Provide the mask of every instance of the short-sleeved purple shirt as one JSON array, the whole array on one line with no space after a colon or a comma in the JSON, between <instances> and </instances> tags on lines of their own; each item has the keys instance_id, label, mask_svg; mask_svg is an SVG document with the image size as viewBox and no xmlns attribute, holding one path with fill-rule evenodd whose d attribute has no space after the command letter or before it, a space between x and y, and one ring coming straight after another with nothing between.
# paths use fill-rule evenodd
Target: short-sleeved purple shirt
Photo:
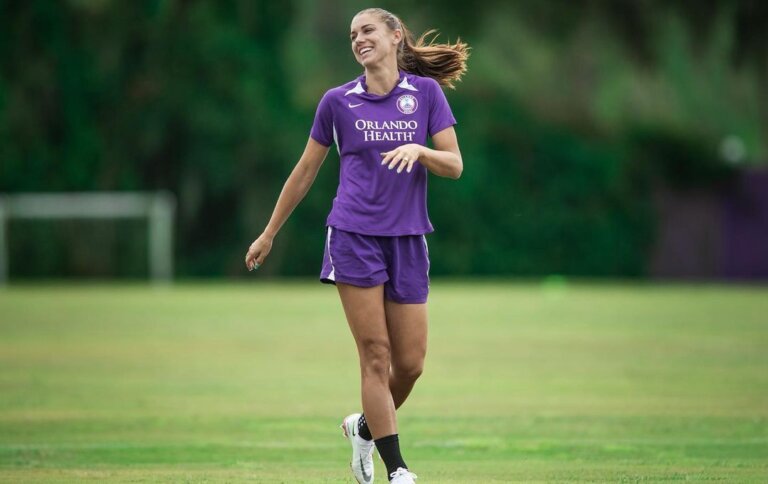
<instances>
[{"instance_id":1,"label":"short-sleeved purple shirt","mask_svg":"<svg viewBox=\"0 0 768 484\"><path fill-rule=\"evenodd\" d=\"M432 232L433 228L428 217L426 200L427 170L417 162L409 174L404 170L400 173L380 164L383 158L381 154L408 143L426 145L427 138L456 123L442 89L434 79L401 71L397 87L383 96L368 94L364 75L346 84L327 91L319 103L310 135L315 140L326 147L336 142L340 156L340 183L326 224L347 231L366 235L383 236L418 235Z\"/></svg>"}]
</instances>

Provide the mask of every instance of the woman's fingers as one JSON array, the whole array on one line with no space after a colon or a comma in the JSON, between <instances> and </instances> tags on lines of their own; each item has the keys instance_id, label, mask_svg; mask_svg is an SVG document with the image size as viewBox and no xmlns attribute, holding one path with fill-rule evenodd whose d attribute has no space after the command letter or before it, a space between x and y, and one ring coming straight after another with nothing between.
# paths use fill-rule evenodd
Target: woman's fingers
<instances>
[{"instance_id":1,"label":"woman's fingers","mask_svg":"<svg viewBox=\"0 0 768 484\"><path fill-rule=\"evenodd\" d=\"M248 269L251 271L255 269L257 269L260 264L258 263L256 258L256 254L254 254L254 255L250 260L248 265Z\"/></svg>"},{"instance_id":2,"label":"woman's fingers","mask_svg":"<svg viewBox=\"0 0 768 484\"><path fill-rule=\"evenodd\" d=\"M381 153L384 157L381 164L384 165L388 165L388 169L391 170L397 168L397 173L401 173L405 169L409 174L412 169L413 164L416 160L416 155L408 153L404 150L397 149L392 151Z\"/></svg>"},{"instance_id":3,"label":"woman's fingers","mask_svg":"<svg viewBox=\"0 0 768 484\"><path fill-rule=\"evenodd\" d=\"M408 165L410 161L408 157L404 156L401 161L397 169L397 173L401 173Z\"/></svg>"},{"instance_id":4,"label":"woman's fingers","mask_svg":"<svg viewBox=\"0 0 768 484\"><path fill-rule=\"evenodd\" d=\"M416 160L416 156L412 155L404 154L401 160L398 168L396 173L401 173L405 169L407 173L410 173L414 164Z\"/></svg>"},{"instance_id":5,"label":"woman's fingers","mask_svg":"<svg viewBox=\"0 0 768 484\"><path fill-rule=\"evenodd\" d=\"M258 258L251 258L246 264L247 267L249 271L251 271L257 269L261 266L261 263Z\"/></svg>"},{"instance_id":6,"label":"woman's fingers","mask_svg":"<svg viewBox=\"0 0 768 484\"><path fill-rule=\"evenodd\" d=\"M272 248L272 238L263 234L253 242L246 253L245 260L246 268L250 271L257 269L261 266Z\"/></svg>"},{"instance_id":7,"label":"woman's fingers","mask_svg":"<svg viewBox=\"0 0 768 484\"><path fill-rule=\"evenodd\" d=\"M397 173L401 173L405 168L408 174L410 173L413 165L416 160L416 157L411 155L405 155L402 159L399 167L398 168Z\"/></svg>"},{"instance_id":8,"label":"woman's fingers","mask_svg":"<svg viewBox=\"0 0 768 484\"><path fill-rule=\"evenodd\" d=\"M405 155L403 152L398 152L392 159L389 164L388 169L391 170L395 168L400 162Z\"/></svg>"},{"instance_id":9,"label":"woman's fingers","mask_svg":"<svg viewBox=\"0 0 768 484\"><path fill-rule=\"evenodd\" d=\"M245 265L249 271L256 269L260 266L263 261L264 255L259 243L256 240L250 247L246 255L245 260Z\"/></svg>"},{"instance_id":10,"label":"woman's fingers","mask_svg":"<svg viewBox=\"0 0 768 484\"><path fill-rule=\"evenodd\" d=\"M246 267L249 271L253 269L253 265L255 254L253 249L253 245L248 251L245 258L245 263Z\"/></svg>"},{"instance_id":11,"label":"woman's fingers","mask_svg":"<svg viewBox=\"0 0 768 484\"><path fill-rule=\"evenodd\" d=\"M265 246L255 258L254 261L254 269L258 269L263 263L266 257L269 252L269 249Z\"/></svg>"}]
</instances>

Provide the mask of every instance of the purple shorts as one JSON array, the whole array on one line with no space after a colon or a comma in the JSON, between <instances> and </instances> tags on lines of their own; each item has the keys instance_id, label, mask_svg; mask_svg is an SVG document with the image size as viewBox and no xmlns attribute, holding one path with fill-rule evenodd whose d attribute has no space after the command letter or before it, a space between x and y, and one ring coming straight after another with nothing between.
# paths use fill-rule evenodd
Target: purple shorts
<instances>
[{"instance_id":1,"label":"purple shorts","mask_svg":"<svg viewBox=\"0 0 768 484\"><path fill-rule=\"evenodd\" d=\"M369 236L345 231L329 226L327 230L326 242L320 279L322 283L334 284L338 282L361 287L372 287L383 284L386 298L395 302L413 304L426 302L429 290L429 262L427 242L424 235L388 236Z\"/></svg>"}]
</instances>

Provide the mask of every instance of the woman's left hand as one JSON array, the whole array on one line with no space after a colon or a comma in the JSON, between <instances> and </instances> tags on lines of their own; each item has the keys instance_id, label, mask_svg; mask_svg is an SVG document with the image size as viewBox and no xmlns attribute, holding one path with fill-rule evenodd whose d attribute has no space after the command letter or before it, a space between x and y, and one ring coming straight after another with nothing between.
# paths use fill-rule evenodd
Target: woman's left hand
<instances>
[{"instance_id":1,"label":"woman's left hand","mask_svg":"<svg viewBox=\"0 0 768 484\"><path fill-rule=\"evenodd\" d=\"M411 172L413 165L421 155L422 150L422 146L418 144L405 144L391 151L381 153L384 157L381 163L383 165L389 164L388 169L391 170L397 167L397 173L401 173L404 169L409 173Z\"/></svg>"}]
</instances>

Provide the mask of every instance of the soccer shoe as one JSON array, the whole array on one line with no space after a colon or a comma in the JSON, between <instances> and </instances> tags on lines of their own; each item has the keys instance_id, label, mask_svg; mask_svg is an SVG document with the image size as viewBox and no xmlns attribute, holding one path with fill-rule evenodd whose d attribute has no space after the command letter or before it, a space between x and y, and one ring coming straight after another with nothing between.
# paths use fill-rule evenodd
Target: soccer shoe
<instances>
[{"instance_id":1,"label":"soccer shoe","mask_svg":"<svg viewBox=\"0 0 768 484\"><path fill-rule=\"evenodd\" d=\"M399 467L396 471L390 474L390 484L415 484L414 480L418 477L407 469Z\"/></svg>"},{"instance_id":2,"label":"soccer shoe","mask_svg":"<svg viewBox=\"0 0 768 484\"><path fill-rule=\"evenodd\" d=\"M358 421L361 416L360 412L345 417L341 426L345 437L349 439L352 447L352 456L350 466L353 474L358 483L363 484L371 484L374 480L374 473L373 460L372 456L375 445L373 440L368 441L358 435Z\"/></svg>"}]
</instances>

